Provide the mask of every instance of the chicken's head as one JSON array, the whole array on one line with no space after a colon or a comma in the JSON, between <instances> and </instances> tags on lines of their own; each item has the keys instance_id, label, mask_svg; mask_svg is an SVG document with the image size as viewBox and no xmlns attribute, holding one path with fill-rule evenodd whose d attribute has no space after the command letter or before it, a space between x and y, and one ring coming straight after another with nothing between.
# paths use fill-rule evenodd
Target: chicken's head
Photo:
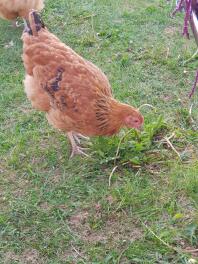
<instances>
[{"instance_id":1,"label":"chicken's head","mask_svg":"<svg viewBox=\"0 0 198 264\"><path fill-rule=\"evenodd\" d=\"M114 127L115 126L116 127L116 131L123 127L139 129L142 127L144 120L143 116L142 115L137 108L134 107L127 104L120 103L120 102L114 99L108 100L108 102L110 104L111 114L111 119Z\"/></svg>"},{"instance_id":2,"label":"chicken's head","mask_svg":"<svg viewBox=\"0 0 198 264\"><path fill-rule=\"evenodd\" d=\"M124 118L124 125L129 128L141 129L140 128L142 127L144 120L144 119L141 113L136 109L132 107L131 108L129 112L128 110Z\"/></svg>"}]
</instances>

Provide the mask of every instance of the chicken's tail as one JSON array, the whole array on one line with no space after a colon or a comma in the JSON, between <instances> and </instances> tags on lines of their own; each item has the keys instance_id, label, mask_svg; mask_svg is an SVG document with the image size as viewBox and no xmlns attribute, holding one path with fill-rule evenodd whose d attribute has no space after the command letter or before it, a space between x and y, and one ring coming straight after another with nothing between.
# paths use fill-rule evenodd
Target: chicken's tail
<instances>
[{"instance_id":1,"label":"chicken's tail","mask_svg":"<svg viewBox=\"0 0 198 264\"><path fill-rule=\"evenodd\" d=\"M32 10L29 14L29 21L25 19L24 20L25 27L24 32L28 33L28 34L33 36L37 36L39 31L44 28L45 28L44 22L42 20L39 14L34 10Z\"/></svg>"}]
</instances>

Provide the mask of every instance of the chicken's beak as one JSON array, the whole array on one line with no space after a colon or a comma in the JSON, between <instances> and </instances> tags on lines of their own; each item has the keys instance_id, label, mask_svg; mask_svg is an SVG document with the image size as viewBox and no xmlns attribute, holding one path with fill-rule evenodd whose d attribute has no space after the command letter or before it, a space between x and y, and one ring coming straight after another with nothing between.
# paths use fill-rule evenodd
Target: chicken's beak
<instances>
[{"instance_id":1,"label":"chicken's beak","mask_svg":"<svg viewBox=\"0 0 198 264\"><path fill-rule=\"evenodd\" d=\"M136 130L141 132L142 130L143 132L144 128L143 124L138 127L134 129L136 129Z\"/></svg>"}]
</instances>

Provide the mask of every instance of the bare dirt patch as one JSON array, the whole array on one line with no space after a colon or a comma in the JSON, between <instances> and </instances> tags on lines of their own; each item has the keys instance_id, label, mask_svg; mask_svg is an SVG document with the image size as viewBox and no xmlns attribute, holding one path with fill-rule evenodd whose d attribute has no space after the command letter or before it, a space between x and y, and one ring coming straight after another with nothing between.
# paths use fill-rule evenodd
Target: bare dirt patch
<instances>
[{"instance_id":1,"label":"bare dirt patch","mask_svg":"<svg viewBox=\"0 0 198 264\"><path fill-rule=\"evenodd\" d=\"M105 222L103 218L104 223L100 229L94 230L91 227L89 223L90 215L89 211L82 211L84 212L79 212L71 217L69 223L73 231L84 241L88 243L96 243L100 242L109 244L115 244L129 241L130 242L140 239L142 236L142 231L138 225L132 219L128 218L125 214L121 213L114 215L109 216Z\"/></svg>"},{"instance_id":2,"label":"bare dirt patch","mask_svg":"<svg viewBox=\"0 0 198 264\"><path fill-rule=\"evenodd\" d=\"M172 37L176 35L179 31L177 27L169 26L170 27L166 27L164 31L165 35Z\"/></svg>"},{"instance_id":3,"label":"bare dirt patch","mask_svg":"<svg viewBox=\"0 0 198 264\"><path fill-rule=\"evenodd\" d=\"M34 249L27 249L20 255L18 255L13 252L7 252L4 258L4 263L6 264L10 264L14 261L19 262L21 264L43 264L44 262L42 258L40 256L38 251Z\"/></svg>"}]
</instances>

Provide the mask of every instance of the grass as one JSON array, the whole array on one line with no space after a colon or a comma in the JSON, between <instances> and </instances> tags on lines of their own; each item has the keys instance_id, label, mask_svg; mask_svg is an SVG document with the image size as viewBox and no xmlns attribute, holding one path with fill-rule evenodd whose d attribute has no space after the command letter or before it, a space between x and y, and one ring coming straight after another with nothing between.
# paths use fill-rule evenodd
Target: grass
<instances>
[{"instance_id":1,"label":"grass","mask_svg":"<svg viewBox=\"0 0 198 264\"><path fill-rule=\"evenodd\" d=\"M182 67L182 62L190 57L196 49L193 39L185 40L181 35L183 15L179 14L175 19L170 19L171 4L167 1L149 0L135 0L59 1L46 0L46 8L43 13L45 21L51 31L79 53L102 68L109 78L116 98L137 107L149 103L154 109L147 106L140 108L145 117L145 129L140 134L133 131L123 131L117 136L110 138L92 138L91 157L87 159L79 157L69 160L69 149L66 137L49 126L43 114L32 109L23 91L23 83L24 71L21 59L21 29L14 30L7 21L0 20L0 79L0 161L0 235L0 263L12 264L21 263L44 263L48 264L77 263L109 264L130 263L194 263L198 257L198 178L198 131L197 127L198 113L197 92L191 101L186 97L192 84L197 63L193 61ZM193 103L192 114L188 113Z\"/></svg>"}]
</instances>

